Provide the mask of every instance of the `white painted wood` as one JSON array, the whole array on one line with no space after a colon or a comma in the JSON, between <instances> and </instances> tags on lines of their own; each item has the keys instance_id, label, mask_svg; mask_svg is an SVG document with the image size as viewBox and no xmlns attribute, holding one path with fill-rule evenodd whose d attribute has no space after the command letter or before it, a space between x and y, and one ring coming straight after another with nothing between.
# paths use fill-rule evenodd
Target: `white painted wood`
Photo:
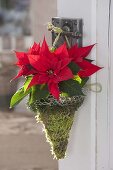
<instances>
[{"instance_id":1,"label":"white painted wood","mask_svg":"<svg viewBox=\"0 0 113 170\"><path fill-rule=\"evenodd\" d=\"M109 38L110 47L109 56L110 56L109 63L110 68L109 73L110 71L110 78L109 76L110 80L110 85L109 90L110 90L109 94L110 100L109 106L110 110L109 119L110 120L109 123L110 130L109 133L109 138L110 136L109 141L109 147L110 157L109 159L110 163L109 161L110 165L110 170L113 170L113 103L112 105L113 99L113 74L112 76L113 70L113 1L111 1L111 18L110 23L111 21L110 26L110 32L109 36L110 40Z\"/></svg>"},{"instance_id":2,"label":"white painted wood","mask_svg":"<svg viewBox=\"0 0 113 170\"><path fill-rule=\"evenodd\" d=\"M47 23L50 22L52 17L56 16L57 12L57 0L31 0L31 18L32 18L31 20L33 36L35 41L40 42L44 37L45 34L46 40L50 43L51 41L51 33L48 33L48 31L46 27L47 27Z\"/></svg>"},{"instance_id":3,"label":"white painted wood","mask_svg":"<svg viewBox=\"0 0 113 170\"><path fill-rule=\"evenodd\" d=\"M101 63L101 65L105 68L97 74L97 81L100 82L101 82L102 86L102 93L98 94L97 95L97 170L110 170L109 167L109 82L109 60L108 41L108 32L109 14L109 0L98 0L97 3L97 44L98 42L97 49L97 64Z\"/></svg>"},{"instance_id":4,"label":"white painted wood","mask_svg":"<svg viewBox=\"0 0 113 170\"><path fill-rule=\"evenodd\" d=\"M57 0L57 15L61 17L76 18L82 18L84 22L84 44L87 45L91 42L91 0L85 0L83 3L83 0Z\"/></svg>"},{"instance_id":5,"label":"white painted wood","mask_svg":"<svg viewBox=\"0 0 113 170\"><path fill-rule=\"evenodd\" d=\"M93 139L93 135L91 141L91 128L93 128L93 133L95 133L95 119L91 123L91 117L95 117L95 107L95 103L93 103L94 112L93 113L94 115L91 115L91 106L92 102L91 98L91 94L90 92L87 96L83 106L79 109L77 119L75 116L75 121L70 135L70 139L67 153L67 157L63 160L59 161L59 170L91 170L91 167L94 167L92 170L95 168L95 154L94 148L95 144L95 134ZM95 34L95 30L92 26L92 21L91 16L92 18L92 12L91 8L92 4L91 5L91 0L85 0L85 2L81 0L58 0L58 16L63 17L82 18L84 22L84 26L83 31L84 29L84 35L83 39L84 41L84 45L88 45L91 43L95 43L96 35L92 36L92 30L94 34ZM93 102L95 102L95 98L93 96ZM95 15L93 19L95 20ZM94 57L95 53L95 51L93 55ZM93 152L92 156L91 152ZM93 125L90 124L93 123ZM95 28L95 24L94 27Z\"/></svg>"},{"instance_id":6,"label":"white painted wood","mask_svg":"<svg viewBox=\"0 0 113 170\"><path fill-rule=\"evenodd\" d=\"M84 45L88 45L88 44L97 42L97 49L95 48L92 54L92 58L95 59L97 64L102 66L105 68L92 77L91 82L100 82L102 86L102 92L97 94L92 92L89 93L85 102L78 112L78 116L74 123L71 133L70 138L67 154L67 158L63 160L59 161L59 170L113 170L113 103L112 105L113 99L113 40L113 1L111 0L112 4L111 5L111 16L110 33L108 38L109 14L109 4L110 0L84 0L86 1L78 0L58 0L58 16L65 17L79 18L83 18L84 22Z\"/></svg>"},{"instance_id":7,"label":"white painted wood","mask_svg":"<svg viewBox=\"0 0 113 170\"><path fill-rule=\"evenodd\" d=\"M96 170L96 161L97 163L96 154L96 132L97 134L96 129L97 131L96 126L96 116L97 118L96 112L97 114L96 109L97 109L96 106L96 93L92 92L91 93L91 170ZM97 41L96 31L97 29L96 30L97 24L97 2L96 0L92 0L91 3L92 3L91 6L91 36L92 44ZM93 58L96 62L96 45L92 52L92 60ZM96 74L94 74L91 78L91 82L94 83L96 82Z\"/></svg>"}]
</instances>

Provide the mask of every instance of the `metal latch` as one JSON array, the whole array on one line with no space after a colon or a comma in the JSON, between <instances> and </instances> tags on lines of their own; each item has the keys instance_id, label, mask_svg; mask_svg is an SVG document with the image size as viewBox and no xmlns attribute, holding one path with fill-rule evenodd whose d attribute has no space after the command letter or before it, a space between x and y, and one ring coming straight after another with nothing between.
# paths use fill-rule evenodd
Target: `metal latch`
<instances>
[{"instance_id":1,"label":"metal latch","mask_svg":"<svg viewBox=\"0 0 113 170\"><path fill-rule=\"evenodd\" d=\"M55 27L59 27L63 30L63 34L62 32L61 37L57 45L57 47L62 44L64 43L65 40L66 42L66 38L67 36L70 46L72 46L77 43L80 48L82 45L83 29L83 24L82 19L74 19L62 18L54 17L56 18L52 18L52 23ZM57 35L55 32L52 32L52 41L53 43Z\"/></svg>"}]
</instances>

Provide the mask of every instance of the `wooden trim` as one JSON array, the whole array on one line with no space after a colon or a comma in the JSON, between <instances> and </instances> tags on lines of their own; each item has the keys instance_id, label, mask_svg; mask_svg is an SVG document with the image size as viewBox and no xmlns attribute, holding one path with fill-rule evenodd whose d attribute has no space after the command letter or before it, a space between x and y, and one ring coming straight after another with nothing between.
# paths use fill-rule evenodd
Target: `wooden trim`
<instances>
[{"instance_id":1,"label":"wooden trim","mask_svg":"<svg viewBox=\"0 0 113 170\"><path fill-rule=\"evenodd\" d=\"M113 129L112 131L113 127L113 9L112 11L113 5L113 1L111 0L108 2L110 3L109 8L110 12L109 10L109 62L108 60L109 68L109 91L108 95L109 99L108 107L109 111L108 116L109 120L108 118L109 123L108 121L109 129L108 135L109 137L109 169L112 170L113 168Z\"/></svg>"},{"instance_id":2,"label":"wooden trim","mask_svg":"<svg viewBox=\"0 0 113 170\"><path fill-rule=\"evenodd\" d=\"M91 93L91 170L96 170L96 160L97 162L96 157L96 122L97 112L96 108L97 110L96 105L96 93L92 92ZM97 19L96 21L97 17L97 0L92 0L91 13L91 40L92 44L96 43L97 39L96 35ZM96 45L92 52L92 60L93 58L96 62ZM96 79L97 77L95 73L91 78L91 83L95 83L96 81Z\"/></svg>"},{"instance_id":3,"label":"wooden trim","mask_svg":"<svg viewBox=\"0 0 113 170\"><path fill-rule=\"evenodd\" d=\"M100 82L102 86L102 92L99 94L97 94L97 158L96 169L99 170L110 170L109 167L109 106L108 108L109 102L109 57L108 38L108 34L109 16L109 0L97 0L97 44L97 64L98 64L104 67L97 75L97 82Z\"/></svg>"}]
</instances>

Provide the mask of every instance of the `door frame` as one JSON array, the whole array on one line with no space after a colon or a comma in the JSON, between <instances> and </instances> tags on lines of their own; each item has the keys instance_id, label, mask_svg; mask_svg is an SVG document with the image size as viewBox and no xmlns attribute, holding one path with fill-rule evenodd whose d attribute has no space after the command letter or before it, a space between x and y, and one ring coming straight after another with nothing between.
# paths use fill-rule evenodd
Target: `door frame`
<instances>
[{"instance_id":1,"label":"door frame","mask_svg":"<svg viewBox=\"0 0 113 170\"><path fill-rule=\"evenodd\" d=\"M111 62L110 64L111 59L110 52L110 43L111 43L109 39L110 35L110 28L109 30L110 22L110 0L96 0L96 40L97 44L96 57L96 62L100 64L104 67L98 74L97 72L96 78L97 82L100 82L102 86L102 91L99 95L97 92L96 96L95 107L96 108L95 112L95 149L92 145L94 152L94 148L95 150L95 167L92 167L93 170L110 170L110 148L109 141L110 123L109 125L110 117L110 78L111 80L110 74ZM92 135L93 137L93 131L91 131ZM90 121L93 122L93 120Z\"/></svg>"}]
</instances>

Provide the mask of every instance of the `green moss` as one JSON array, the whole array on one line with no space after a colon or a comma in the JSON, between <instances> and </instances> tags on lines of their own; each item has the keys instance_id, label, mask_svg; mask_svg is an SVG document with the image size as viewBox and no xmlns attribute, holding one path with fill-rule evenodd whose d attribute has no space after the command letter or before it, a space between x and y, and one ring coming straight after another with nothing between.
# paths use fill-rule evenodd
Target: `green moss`
<instances>
[{"instance_id":1,"label":"green moss","mask_svg":"<svg viewBox=\"0 0 113 170\"><path fill-rule=\"evenodd\" d=\"M47 140L50 144L51 145L52 153L53 154L55 158L60 159L65 157L65 154L67 147L69 135L69 132L72 126L74 117L74 109L71 113L70 110L71 109L66 108L66 109L62 107L46 107L46 109L40 109L40 112L37 117L38 121L42 122L44 126L44 130L46 135Z\"/></svg>"},{"instance_id":2,"label":"green moss","mask_svg":"<svg viewBox=\"0 0 113 170\"><path fill-rule=\"evenodd\" d=\"M49 142L51 146L52 155L53 154L55 158L59 160L60 159L64 158L66 154L67 144L68 146L69 133L71 129L74 120L74 116L75 112L80 106L83 102L83 98L82 100L77 100L79 101L75 103L71 103L71 105L62 106L58 105L50 106L47 105L43 106L35 105L37 104L31 106L31 109L36 112L37 116L37 121L42 123L44 125L44 129L48 143Z\"/></svg>"}]
</instances>

